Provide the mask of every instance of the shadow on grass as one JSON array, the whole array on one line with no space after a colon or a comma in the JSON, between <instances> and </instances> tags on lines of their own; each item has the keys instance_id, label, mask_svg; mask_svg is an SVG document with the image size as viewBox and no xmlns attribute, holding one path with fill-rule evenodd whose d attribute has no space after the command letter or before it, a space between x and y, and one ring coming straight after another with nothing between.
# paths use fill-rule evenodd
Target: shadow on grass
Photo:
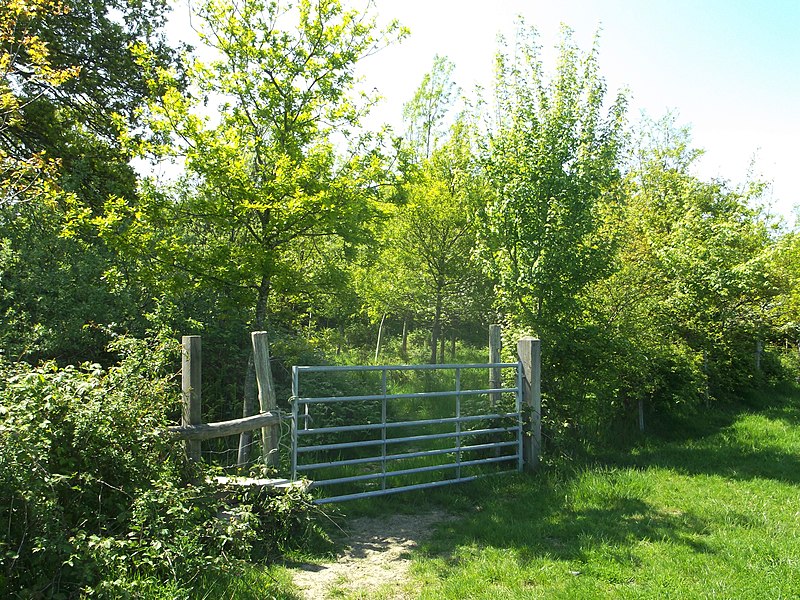
<instances>
[{"instance_id":1,"label":"shadow on grass","mask_svg":"<svg viewBox=\"0 0 800 600\"><path fill-rule=\"evenodd\" d=\"M730 405L690 418L663 420L655 436L630 452L621 452L607 457L612 464L642 468L668 468L687 475L702 474L740 480L767 479L796 484L800 482L800 439L794 440L790 430L800 426L800 398L796 388L786 388L753 394L738 405Z\"/></svg>"},{"instance_id":2,"label":"shadow on grass","mask_svg":"<svg viewBox=\"0 0 800 600\"><path fill-rule=\"evenodd\" d=\"M714 435L733 424L744 414L758 413L769 419L779 420L789 425L800 425L800 388L789 384L748 391L738 401L714 402L710 406L700 407L690 413L659 414L648 425L648 436L654 437L660 441L677 443L694 441Z\"/></svg>"},{"instance_id":3,"label":"shadow on grass","mask_svg":"<svg viewBox=\"0 0 800 600\"><path fill-rule=\"evenodd\" d=\"M470 499L458 501L462 508L471 501L473 506L464 520L443 525L438 535L420 550L427 555L442 557L454 567L460 559L458 553L469 547L491 547L513 551L519 561L528 562L539 559L589 562L599 549L617 563L636 565L634 547L641 542L658 542L682 547L695 554L716 552L706 541L710 532L719 526L703 513L694 513L690 508L667 510L647 502L649 481L645 471L651 468L669 469L681 474L718 476L738 480L770 479L800 485L800 452L795 452L792 431L781 437L780 432L800 424L800 399L795 392L778 396L771 407L754 403L726 406L690 420L672 419L668 428L642 441L640 446L607 453L591 466L553 469L540 475L492 479L464 486L456 496ZM748 516L728 510L725 521L730 525L751 526ZM446 506L454 500L437 491L429 500Z\"/></svg>"},{"instance_id":4,"label":"shadow on grass","mask_svg":"<svg viewBox=\"0 0 800 600\"><path fill-rule=\"evenodd\" d=\"M681 545L696 553L709 553L713 550L702 541L709 526L703 518L687 512L659 510L643 499L626 494L602 493L583 506L577 506L568 496L573 482L571 478L554 481L544 478L533 484L528 476L517 476L512 483L496 481L492 495L481 494L488 503L485 507L478 505L477 512L463 520L444 525L436 538L423 546L421 551L428 555L445 557L452 565L460 560L454 553L455 548L473 545L513 550L518 560L523 563L543 558L583 563L590 561L592 552L600 546L616 551L616 563L636 562L636 558L624 549L645 540Z\"/></svg>"},{"instance_id":5,"label":"shadow on grass","mask_svg":"<svg viewBox=\"0 0 800 600\"><path fill-rule=\"evenodd\" d=\"M742 403L714 407L699 415L663 420L642 439L575 463L548 468L536 475L500 476L462 485L364 502L357 511L378 514L421 510L431 506L464 515L461 519L439 524L437 534L418 549L419 554L444 561L444 574L461 570L472 553L480 553L485 547L498 549L522 564L553 560L570 563L568 572L619 566L624 577L637 567L644 554L641 544L667 544L676 550L657 555L717 555L720 547L710 542L721 527L751 527L758 525L746 513L726 506L723 517L701 505L675 500L670 506L657 502L653 487L670 485L669 481L646 472L651 469L665 469L689 476L698 475L717 476L733 480L772 480L800 485L800 436L793 432L800 423L800 395L794 390L770 397L749 399Z\"/></svg>"},{"instance_id":6,"label":"shadow on grass","mask_svg":"<svg viewBox=\"0 0 800 600\"><path fill-rule=\"evenodd\" d=\"M745 448L737 444L724 445L708 446L686 448L670 447L646 450L640 453L628 463L632 466L645 468L650 467L668 468L685 475L701 475L718 476L738 480L770 479L793 484L800 484L800 456L778 448Z\"/></svg>"}]
</instances>

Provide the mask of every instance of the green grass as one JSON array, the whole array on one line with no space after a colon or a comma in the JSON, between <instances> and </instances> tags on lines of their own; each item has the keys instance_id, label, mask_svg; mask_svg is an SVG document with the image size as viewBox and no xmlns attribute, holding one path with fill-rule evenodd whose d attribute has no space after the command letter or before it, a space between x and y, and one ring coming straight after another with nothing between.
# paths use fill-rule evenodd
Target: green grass
<instances>
[{"instance_id":1,"label":"green grass","mask_svg":"<svg viewBox=\"0 0 800 600\"><path fill-rule=\"evenodd\" d=\"M290 573L286 570L276 566L264 567L242 563L228 575L214 578L205 577L188 600L261 600L273 598L283 600L302 600L302 597L292 590Z\"/></svg>"},{"instance_id":2,"label":"green grass","mask_svg":"<svg viewBox=\"0 0 800 600\"><path fill-rule=\"evenodd\" d=\"M691 419L671 420L630 448L607 453L594 464L552 466L534 476L503 476L423 494L409 494L348 504L341 509L352 515L436 507L456 512L461 518L443 525L414 555L412 577L407 586L410 598L796 598L800 594L800 394L796 390L753 400L750 404L706 412Z\"/></svg>"},{"instance_id":3,"label":"green grass","mask_svg":"<svg viewBox=\"0 0 800 600\"><path fill-rule=\"evenodd\" d=\"M111 598L135 598L141 600L261 600L267 599L286 600L302 600L302 596L297 593L291 582L291 573L286 569L276 565L266 567L241 561L230 564L226 572L201 574L193 583L193 588L149 579L137 578L125 581L119 580L112 583L111 590L104 588L100 594L94 593L90 597Z\"/></svg>"}]
</instances>

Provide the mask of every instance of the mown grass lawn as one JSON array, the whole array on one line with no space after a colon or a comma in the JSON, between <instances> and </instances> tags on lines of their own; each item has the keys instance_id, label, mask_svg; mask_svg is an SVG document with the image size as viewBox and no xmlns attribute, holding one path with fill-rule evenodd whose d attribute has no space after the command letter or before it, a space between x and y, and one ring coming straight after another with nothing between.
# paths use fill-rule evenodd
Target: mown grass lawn
<instances>
[{"instance_id":1,"label":"mown grass lawn","mask_svg":"<svg viewBox=\"0 0 800 600\"><path fill-rule=\"evenodd\" d=\"M609 452L589 463L562 462L532 476L496 477L427 494L397 496L341 506L349 514L375 513L434 506L455 512L460 518L441 525L433 537L416 552L406 591L413 598L800 598L800 394L795 390L772 393L769 397L661 425L661 431L650 434L624 450ZM366 590L358 598L371 597Z\"/></svg>"}]
</instances>

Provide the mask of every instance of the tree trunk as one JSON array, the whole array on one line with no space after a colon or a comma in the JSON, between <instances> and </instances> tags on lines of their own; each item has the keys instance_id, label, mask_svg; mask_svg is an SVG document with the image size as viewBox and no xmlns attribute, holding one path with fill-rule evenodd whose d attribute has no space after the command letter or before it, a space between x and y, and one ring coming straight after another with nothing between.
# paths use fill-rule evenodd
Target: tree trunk
<instances>
[{"instance_id":1,"label":"tree trunk","mask_svg":"<svg viewBox=\"0 0 800 600\"><path fill-rule=\"evenodd\" d=\"M252 344L248 343L250 350L245 380L243 407L243 416L249 416L255 413L255 401L258 395L253 349ZM270 280L268 276L263 275L259 284L254 325L254 331L261 331L265 330L266 319L270 289ZM245 467L250 459L250 450L252 443L252 431L240 433L238 458L237 463L240 468Z\"/></svg>"},{"instance_id":2,"label":"tree trunk","mask_svg":"<svg viewBox=\"0 0 800 600\"><path fill-rule=\"evenodd\" d=\"M270 286L271 282L269 276L263 275L259 285L254 326L254 330L259 331L265 331L266 320L270 290Z\"/></svg>"},{"instance_id":3,"label":"tree trunk","mask_svg":"<svg viewBox=\"0 0 800 600\"><path fill-rule=\"evenodd\" d=\"M377 364L379 357L381 346L383 341L385 320L387 315L386 316L386 312L384 312L379 326L377 342L376 346L374 362Z\"/></svg>"},{"instance_id":4,"label":"tree trunk","mask_svg":"<svg viewBox=\"0 0 800 600\"><path fill-rule=\"evenodd\" d=\"M760 340L756 341L754 359L754 365L756 374L761 372L761 366L763 351L763 344Z\"/></svg>"},{"instance_id":5,"label":"tree trunk","mask_svg":"<svg viewBox=\"0 0 800 600\"><path fill-rule=\"evenodd\" d=\"M403 325L401 347L401 357L404 362L407 362L408 358L407 344L408 338L408 317L406 313L403 320Z\"/></svg>"},{"instance_id":6,"label":"tree trunk","mask_svg":"<svg viewBox=\"0 0 800 600\"><path fill-rule=\"evenodd\" d=\"M644 401L641 397L638 402L638 414L639 428L640 432L645 432L644 407Z\"/></svg>"},{"instance_id":7,"label":"tree trunk","mask_svg":"<svg viewBox=\"0 0 800 600\"><path fill-rule=\"evenodd\" d=\"M455 330L452 331L451 343L450 358L453 363L455 362L456 351L456 347L457 335Z\"/></svg>"},{"instance_id":8,"label":"tree trunk","mask_svg":"<svg viewBox=\"0 0 800 600\"><path fill-rule=\"evenodd\" d=\"M434 319L431 333L430 352L431 350L430 359L430 364L436 364L437 360L438 343L439 339L441 323L441 314L443 301L441 292L437 292Z\"/></svg>"},{"instance_id":9,"label":"tree trunk","mask_svg":"<svg viewBox=\"0 0 800 600\"><path fill-rule=\"evenodd\" d=\"M251 350L248 361L245 380L242 416L247 417L253 415L257 390L254 360L253 352ZM239 442L237 464L240 469L246 467L250 460L250 451L252 443L252 431L241 432Z\"/></svg>"}]
</instances>

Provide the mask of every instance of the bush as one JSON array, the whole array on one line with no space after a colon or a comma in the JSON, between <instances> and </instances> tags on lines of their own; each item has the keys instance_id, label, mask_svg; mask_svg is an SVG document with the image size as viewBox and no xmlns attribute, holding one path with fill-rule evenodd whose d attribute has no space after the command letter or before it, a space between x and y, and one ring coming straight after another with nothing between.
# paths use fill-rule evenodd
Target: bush
<instances>
[{"instance_id":1,"label":"bush","mask_svg":"<svg viewBox=\"0 0 800 600\"><path fill-rule=\"evenodd\" d=\"M177 449L163 436L169 414L175 411L176 395L164 370L173 348L164 341L145 344L123 339L117 349L127 356L120 365L107 371L90 364L59 369L51 362L35 368L23 363L0 362L0 520L9 524L0 538L0 557L4 563L0 593L16 593L24 589L50 597L98 579L96 565L85 557L84 532L104 536L124 533L133 499L152 482L179 475L181 461L170 455Z\"/></svg>"},{"instance_id":2,"label":"bush","mask_svg":"<svg viewBox=\"0 0 800 600\"><path fill-rule=\"evenodd\" d=\"M773 348L768 349L762 360L762 368L765 376L770 383L775 383L783 381L790 382L800 382L800 351L796 348Z\"/></svg>"},{"instance_id":3,"label":"bush","mask_svg":"<svg viewBox=\"0 0 800 600\"><path fill-rule=\"evenodd\" d=\"M284 501L249 499L230 508L216 489L207 484L202 470L187 463L181 444L166 435L167 424L175 421L179 411L175 363L177 344L169 339L143 341L120 339L114 349L124 357L120 364L107 370L91 364L61 369L50 363L38 367L0 361L0 523L0 597L70 597L80 593L103 597L141 597L163 587L166 597L187 596L199 580L227 573L238 560L249 559L258 536L260 555L272 554L263 551L264 545L280 549L288 536L303 532L298 523L308 523L311 501L302 491ZM276 518L285 522L284 528L271 528Z\"/></svg>"}]
</instances>

